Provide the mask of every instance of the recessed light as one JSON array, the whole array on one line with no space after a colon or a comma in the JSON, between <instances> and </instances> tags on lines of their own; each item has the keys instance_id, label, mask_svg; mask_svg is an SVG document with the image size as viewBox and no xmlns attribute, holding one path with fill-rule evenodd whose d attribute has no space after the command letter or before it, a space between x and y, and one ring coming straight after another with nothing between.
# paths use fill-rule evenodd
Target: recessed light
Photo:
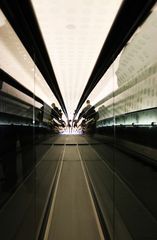
<instances>
[{"instance_id":1,"label":"recessed light","mask_svg":"<svg viewBox=\"0 0 157 240\"><path fill-rule=\"evenodd\" d=\"M67 26L66 24L66 28L70 30L72 30L76 28L76 26L72 24L68 24Z\"/></svg>"}]
</instances>

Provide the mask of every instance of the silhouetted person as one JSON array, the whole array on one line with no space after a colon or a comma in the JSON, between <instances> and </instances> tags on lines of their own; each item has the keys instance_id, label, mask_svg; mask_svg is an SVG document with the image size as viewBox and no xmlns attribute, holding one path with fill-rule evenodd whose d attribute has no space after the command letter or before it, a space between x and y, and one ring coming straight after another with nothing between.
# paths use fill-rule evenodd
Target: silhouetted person
<instances>
[{"instance_id":1,"label":"silhouetted person","mask_svg":"<svg viewBox=\"0 0 157 240\"><path fill-rule=\"evenodd\" d=\"M86 108L85 106L79 115L78 120L79 121L82 117L85 118L86 118L86 115L87 111L93 106L90 104L90 100L87 100L86 103Z\"/></svg>"},{"instance_id":2,"label":"silhouetted person","mask_svg":"<svg viewBox=\"0 0 157 240\"><path fill-rule=\"evenodd\" d=\"M77 130L77 120L73 120L73 124L72 124L74 129Z\"/></svg>"},{"instance_id":3,"label":"silhouetted person","mask_svg":"<svg viewBox=\"0 0 157 240\"><path fill-rule=\"evenodd\" d=\"M54 117L58 119L62 118L62 114L61 110L58 109L58 107L56 107L55 103L52 103L51 107L52 105L51 115L52 119Z\"/></svg>"},{"instance_id":4,"label":"silhouetted person","mask_svg":"<svg viewBox=\"0 0 157 240\"><path fill-rule=\"evenodd\" d=\"M79 122L82 117L84 119L80 125L82 129L82 131L87 133L91 132L91 133L93 132L94 134L96 127L96 123L99 118L99 114L96 110L95 112L95 107L91 105L89 100L87 100L86 103L87 104L85 108L84 107L82 111L79 115L78 120Z\"/></svg>"},{"instance_id":5,"label":"silhouetted person","mask_svg":"<svg viewBox=\"0 0 157 240\"><path fill-rule=\"evenodd\" d=\"M69 129L69 133L72 131L71 120L68 120L67 125L67 126Z\"/></svg>"}]
</instances>

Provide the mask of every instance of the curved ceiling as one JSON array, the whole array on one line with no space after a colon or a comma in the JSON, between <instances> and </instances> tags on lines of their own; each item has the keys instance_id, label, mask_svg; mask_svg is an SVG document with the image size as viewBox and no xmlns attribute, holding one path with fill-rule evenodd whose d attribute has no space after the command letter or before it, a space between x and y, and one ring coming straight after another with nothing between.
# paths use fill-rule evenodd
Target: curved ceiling
<instances>
[{"instance_id":1,"label":"curved ceiling","mask_svg":"<svg viewBox=\"0 0 157 240\"><path fill-rule=\"evenodd\" d=\"M87 83L101 49L111 27L115 17L122 2L122 0L81 0L77 1L69 0L66 1L62 0L53 1L49 0L41 1L43 0L32 0L32 3L38 22L48 53L52 63L55 74L68 112L69 118L73 117L74 110L76 109L78 102Z\"/></svg>"}]
</instances>

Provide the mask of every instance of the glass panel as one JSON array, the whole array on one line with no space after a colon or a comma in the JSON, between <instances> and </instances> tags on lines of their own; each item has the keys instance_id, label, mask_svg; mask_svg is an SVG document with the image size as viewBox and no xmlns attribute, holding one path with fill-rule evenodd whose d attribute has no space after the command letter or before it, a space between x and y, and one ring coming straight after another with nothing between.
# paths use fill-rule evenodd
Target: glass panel
<instances>
[{"instance_id":1,"label":"glass panel","mask_svg":"<svg viewBox=\"0 0 157 240\"><path fill-rule=\"evenodd\" d=\"M3 240L33 240L38 238L42 225L48 204L49 199L54 182L59 163L60 157L62 153L62 146L54 148L53 146L54 138L54 127L52 123L51 109L50 105L53 102L58 103L47 84L43 78L39 70L35 65L33 60L36 60L35 53L32 60L4 15L0 12L0 24L0 38L1 60L0 64L1 68L0 73L0 235ZM36 96L41 98L37 100Z\"/></svg>"},{"instance_id":2,"label":"glass panel","mask_svg":"<svg viewBox=\"0 0 157 240\"><path fill-rule=\"evenodd\" d=\"M115 131L117 146L115 157L115 233L116 239L130 239L157 239L157 207L156 209L157 195L155 189L157 184L156 177L156 128L155 124L157 119L157 97L155 93L156 89L157 63L157 47L156 43L157 33L157 16L156 11L153 11L144 23L133 36L125 48L122 52L117 73L119 91L115 95L115 112L118 105L120 104L123 109L120 115L115 113L116 126Z\"/></svg>"},{"instance_id":3,"label":"glass panel","mask_svg":"<svg viewBox=\"0 0 157 240\"><path fill-rule=\"evenodd\" d=\"M122 51L112 66L113 70L113 75L118 87L108 94L102 99L95 103L95 105L99 112L99 119L97 123L97 135L94 137L100 140L101 144L97 144L94 148L104 161L106 169L101 168L100 172L96 173L98 178L102 174L101 182L96 186L96 192L99 191L98 201L101 203L100 205L109 235L113 239L119 240L124 239L157 239L157 206L156 208L157 196L156 192L157 178L156 171L157 151L156 136L157 132L156 128L157 124L157 93L156 95L157 83L156 79L157 73L157 47L156 43L157 35L157 18L156 9L154 9L144 23L136 32ZM100 88L98 91L98 84L91 94L91 97L98 94L103 86L103 79L107 79L108 74L110 70L108 70L99 83ZM111 193L109 199L107 191ZM112 212L112 217L108 214ZM103 196L104 191L106 199Z\"/></svg>"},{"instance_id":4,"label":"glass panel","mask_svg":"<svg viewBox=\"0 0 157 240\"><path fill-rule=\"evenodd\" d=\"M55 140L54 134L54 130L51 107L44 102L41 106L35 104L34 115L35 113L35 122L34 135L35 133L34 139L35 153L36 165L34 169L35 171L35 190L36 188L35 197L35 210L36 214L35 218L36 226L36 238L40 233L45 216L49 199L51 196L51 192L55 182L56 172L58 168L60 161L59 161L63 150L63 146L59 146L59 148L55 147L53 144ZM36 90L40 85L41 83L37 73L37 68L35 68L34 77L35 83L34 92L36 96Z\"/></svg>"},{"instance_id":5,"label":"glass panel","mask_svg":"<svg viewBox=\"0 0 157 240\"><path fill-rule=\"evenodd\" d=\"M58 103L40 72L34 63L36 60L35 52L32 60L2 12L0 12L0 28L1 32L0 39L1 58L0 67L0 137L0 227L0 235L3 240L9 240L13 239L20 240L34 240L39 236L53 186L55 182L56 173L59 165L59 161L63 150L63 146L53 147L54 138L54 126L52 121L52 111L50 106L52 102Z\"/></svg>"},{"instance_id":6,"label":"glass panel","mask_svg":"<svg viewBox=\"0 0 157 240\"><path fill-rule=\"evenodd\" d=\"M97 126L97 131L95 134L91 133L89 137L85 137L91 141L91 136L93 139L93 143L91 147L90 146L87 154L87 146L81 146L79 149L81 153L82 159L85 159L84 163L87 169L96 200L99 207L99 211L103 225L104 229L105 235L108 233L113 240L114 236L114 166L115 164L114 159L114 155L115 155L113 146L114 144L114 121L115 123L114 114L114 99L113 95L114 89L115 87L116 89L117 81L115 74L116 65L115 67L113 63L110 68L102 78L99 84L95 88L90 95L88 99L91 100L92 105L95 105L95 109L99 112L99 117L96 124ZM107 98L109 93L110 98L106 101L102 100L102 96ZM95 100L99 100L98 104ZM104 87L107 86L107 89Z\"/></svg>"},{"instance_id":7,"label":"glass panel","mask_svg":"<svg viewBox=\"0 0 157 240\"><path fill-rule=\"evenodd\" d=\"M35 164L34 143L34 99L26 94L25 90L21 91L19 87L26 88L21 84L22 80L28 78L30 85L30 89L33 93L34 85L34 63L27 58L26 51L5 17L2 12L0 12L1 16L4 20L0 28L1 33L0 36L1 62L0 63L1 66L0 91L0 167L0 234L1 238L6 240L13 239L35 239L35 189L35 175L34 168ZM28 64L31 69L28 73ZM28 229L26 230L26 225Z\"/></svg>"}]
</instances>

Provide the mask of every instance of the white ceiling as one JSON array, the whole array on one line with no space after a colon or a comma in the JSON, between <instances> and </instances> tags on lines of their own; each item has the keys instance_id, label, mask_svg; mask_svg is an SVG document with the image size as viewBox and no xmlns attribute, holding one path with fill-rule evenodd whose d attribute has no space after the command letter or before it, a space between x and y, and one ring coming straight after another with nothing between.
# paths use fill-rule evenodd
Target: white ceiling
<instances>
[{"instance_id":1,"label":"white ceiling","mask_svg":"<svg viewBox=\"0 0 157 240\"><path fill-rule=\"evenodd\" d=\"M37 96L44 100L48 105L51 105L52 101L53 102L59 103L58 102L38 69L31 58L21 42L12 28L8 21L5 17L1 10L0 11L0 57L1 55L0 62L0 68L1 68L28 89L33 92ZM7 85L5 85L4 91L7 92L7 91L13 95L15 95L20 98L20 96L19 91L13 91L13 89ZM25 100L29 102L29 103L33 103L32 102L28 96ZM22 98L24 99L24 95Z\"/></svg>"},{"instance_id":2,"label":"white ceiling","mask_svg":"<svg viewBox=\"0 0 157 240\"><path fill-rule=\"evenodd\" d=\"M123 0L76 0L78 1L70 0L32 0L32 2L37 18L52 64L65 104L70 118L72 117L94 66L98 56L116 15L122 1Z\"/></svg>"}]
</instances>

